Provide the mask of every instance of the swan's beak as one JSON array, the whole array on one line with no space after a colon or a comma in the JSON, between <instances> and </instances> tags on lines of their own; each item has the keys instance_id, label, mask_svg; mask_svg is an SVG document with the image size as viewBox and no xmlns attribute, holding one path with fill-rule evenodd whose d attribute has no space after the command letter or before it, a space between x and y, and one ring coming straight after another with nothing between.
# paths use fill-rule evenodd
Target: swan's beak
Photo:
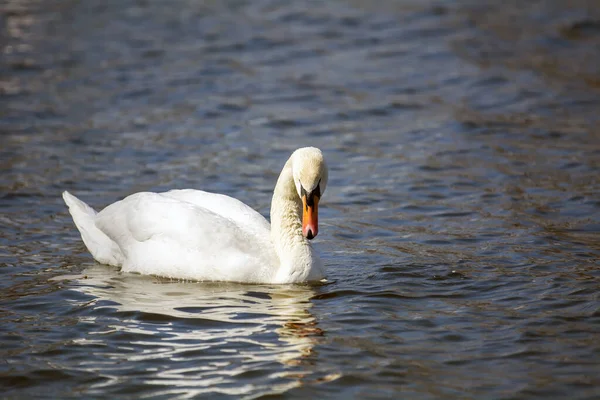
<instances>
[{"instance_id":1,"label":"swan's beak","mask_svg":"<svg viewBox=\"0 0 600 400\"><path fill-rule=\"evenodd\" d=\"M310 240L317 236L318 232L318 207L319 197L314 193L308 193L304 192L302 196L303 209L302 222L302 230L303 236Z\"/></svg>"}]
</instances>

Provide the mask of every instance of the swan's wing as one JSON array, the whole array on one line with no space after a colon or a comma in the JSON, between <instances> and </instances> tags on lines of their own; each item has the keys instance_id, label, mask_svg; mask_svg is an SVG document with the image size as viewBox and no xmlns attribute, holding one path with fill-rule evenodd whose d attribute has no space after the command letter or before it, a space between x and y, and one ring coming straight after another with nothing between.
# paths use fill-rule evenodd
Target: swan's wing
<instances>
[{"instance_id":1,"label":"swan's wing","mask_svg":"<svg viewBox=\"0 0 600 400\"><path fill-rule=\"evenodd\" d=\"M204 209L209 210L216 214L236 222L237 225L257 234L270 234L270 225L266 219L259 213L239 200L225 195L190 189L185 189L181 190L173 190L161 194L165 196L194 204Z\"/></svg>"},{"instance_id":2,"label":"swan's wing","mask_svg":"<svg viewBox=\"0 0 600 400\"><path fill-rule=\"evenodd\" d=\"M273 263L272 250L267 232L266 237L247 230L244 225L240 225L234 220L220 215L190 202L180 200L168 195L153 193L137 193L107 207L96 216L96 226L114 241L121 249L126 258L122 268L127 271L188 279L209 280L229 280L248 281L257 280L267 274Z\"/></svg>"}]
</instances>

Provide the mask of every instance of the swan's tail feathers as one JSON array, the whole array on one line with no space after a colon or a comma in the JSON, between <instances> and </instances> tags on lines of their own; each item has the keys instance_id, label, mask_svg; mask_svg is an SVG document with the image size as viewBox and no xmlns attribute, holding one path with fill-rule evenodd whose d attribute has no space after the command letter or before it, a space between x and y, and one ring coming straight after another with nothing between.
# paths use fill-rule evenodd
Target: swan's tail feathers
<instances>
[{"instance_id":1,"label":"swan's tail feathers","mask_svg":"<svg viewBox=\"0 0 600 400\"><path fill-rule=\"evenodd\" d=\"M65 190L62 195L76 226L80 233L84 243L96 261L105 264L119 266L122 264L123 257L118 245L96 226L95 221L97 212L87 204Z\"/></svg>"}]
</instances>

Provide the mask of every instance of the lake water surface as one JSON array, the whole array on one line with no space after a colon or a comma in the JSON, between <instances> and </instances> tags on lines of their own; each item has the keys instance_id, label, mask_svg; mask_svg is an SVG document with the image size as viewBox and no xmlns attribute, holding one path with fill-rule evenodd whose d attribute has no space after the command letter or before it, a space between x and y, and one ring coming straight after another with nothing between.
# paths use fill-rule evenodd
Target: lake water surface
<instances>
[{"instance_id":1,"label":"lake water surface","mask_svg":"<svg viewBox=\"0 0 600 400\"><path fill-rule=\"evenodd\" d=\"M594 1L344 1L135 1L7 0L0 5L0 381L3 396L15 398L345 398L484 399L600 399L600 5ZM330 166L329 188L322 200L320 236L314 241L327 267L328 282L322 285L251 285L173 281L124 273L95 263L84 247L59 194L66 189L99 209L136 191L196 188L233 195L268 216L272 190L283 163L295 148L310 145L322 148Z\"/></svg>"}]
</instances>

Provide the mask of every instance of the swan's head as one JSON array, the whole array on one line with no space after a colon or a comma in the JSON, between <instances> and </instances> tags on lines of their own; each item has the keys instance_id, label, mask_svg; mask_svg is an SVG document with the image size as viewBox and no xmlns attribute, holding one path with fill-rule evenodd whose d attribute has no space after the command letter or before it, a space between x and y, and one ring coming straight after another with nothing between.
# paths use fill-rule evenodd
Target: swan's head
<instances>
[{"instance_id":1,"label":"swan's head","mask_svg":"<svg viewBox=\"0 0 600 400\"><path fill-rule=\"evenodd\" d=\"M303 236L310 240L314 238L318 233L318 203L326 188L328 179L328 170L322 153L319 149L312 147L305 147L297 150L291 155L293 177L297 192L302 201L303 206L302 217L302 230Z\"/></svg>"}]
</instances>

